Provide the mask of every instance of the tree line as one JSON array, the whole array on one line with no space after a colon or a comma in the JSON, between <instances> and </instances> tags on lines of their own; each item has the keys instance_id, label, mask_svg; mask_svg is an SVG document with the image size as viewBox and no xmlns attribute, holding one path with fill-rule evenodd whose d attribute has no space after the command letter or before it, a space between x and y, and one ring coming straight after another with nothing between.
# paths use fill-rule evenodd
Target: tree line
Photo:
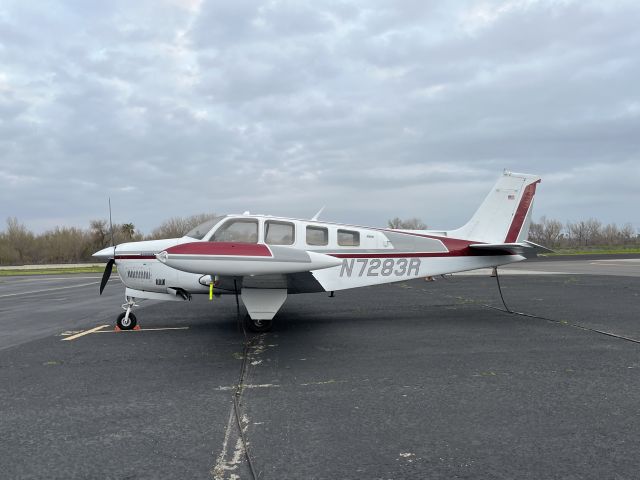
<instances>
[{"instance_id":1,"label":"tree line","mask_svg":"<svg viewBox=\"0 0 640 480\"><path fill-rule=\"evenodd\" d=\"M79 263L91 261L93 253L112 244L112 233L107 220L92 220L86 229L71 227L57 227L40 234L34 234L14 217L10 217L7 221L5 230L0 233L0 265ZM529 240L550 248L576 248L609 246L640 246L640 238L631 224L617 225L613 223L605 224L595 219L563 223L557 220L543 217L537 222L532 222L529 235ZM180 237L196 226L214 217L215 213L204 213L187 217L174 217L165 221L146 236L138 231L133 223L113 224L113 242L117 244L132 241ZM388 221L388 228L407 229L426 229L427 225L418 218L401 219L396 217Z\"/></svg>"},{"instance_id":2,"label":"tree line","mask_svg":"<svg viewBox=\"0 0 640 480\"><path fill-rule=\"evenodd\" d=\"M537 222L532 222L529 234L529 240L550 248L610 247L615 246L640 246L640 238L633 225L629 223L619 226L614 223L604 224L600 221L592 218L575 222L569 222L563 223L554 219L548 219L544 216Z\"/></svg>"},{"instance_id":3,"label":"tree line","mask_svg":"<svg viewBox=\"0 0 640 480\"><path fill-rule=\"evenodd\" d=\"M599 220L592 218L575 222L570 222L563 223L555 219L549 219L544 215L539 221L531 223L528 239L533 242L551 248L565 248L570 249L624 246L640 246L640 237L631 223L627 223L621 226L614 223L604 224ZM401 219L396 217L388 221L388 228L416 230L427 229L427 225L418 218Z\"/></svg>"}]
</instances>

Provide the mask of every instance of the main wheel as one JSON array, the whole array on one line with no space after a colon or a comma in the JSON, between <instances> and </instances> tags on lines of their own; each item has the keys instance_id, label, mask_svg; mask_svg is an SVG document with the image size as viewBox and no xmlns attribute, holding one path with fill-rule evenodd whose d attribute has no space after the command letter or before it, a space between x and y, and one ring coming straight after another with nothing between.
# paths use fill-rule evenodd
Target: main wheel
<instances>
[{"instance_id":1,"label":"main wheel","mask_svg":"<svg viewBox=\"0 0 640 480\"><path fill-rule=\"evenodd\" d=\"M116 324L119 329L124 330L131 330L135 328L137 324L137 320L135 315L131 311L129 314L128 319L125 320L126 312L122 312L117 318Z\"/></svg>"},{"instance_id":2,"label":"main wheel","mask_svg":"<svg viewBox=\"0 0 640 480\"><path fill-rule=\"evenodd\" d=\"M244 324L246 329L252 332L259 333L263 333L271 330L272 326L272 320L257 320L251 319L251 317L247 314L244 319Z\"/></svg>"}]
</instances>

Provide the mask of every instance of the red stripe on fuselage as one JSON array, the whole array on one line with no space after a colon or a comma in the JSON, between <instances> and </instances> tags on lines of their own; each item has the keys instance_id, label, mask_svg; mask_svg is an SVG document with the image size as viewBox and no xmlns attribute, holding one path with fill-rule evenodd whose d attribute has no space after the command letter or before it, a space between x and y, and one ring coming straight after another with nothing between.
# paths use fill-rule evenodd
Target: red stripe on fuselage
<instances>
[{"instance_id":1,"label":"red stripe on fuselage","mask_svg":"<svg viewBox=\"0 0 640 480\"><path fill-rule=\"evenodd\" d=\"M272 257L271 252L267 246L263 244L257 244L230 242L192 242L174 246L165 250L169 254L225 256L265 257Z\"/></svg>"},{"instance_id":2,"label":"red stripe on fuselage","mask_svg":"<svg viewBox=\"0 0 640 480\"><path fill-rule=\"evenodd\" d=\"M506 251L503 253L481 251L471 253L451 252L441 252L435 253L427 252L405 253L368 253L356 254L352 253L340 254L326 254L338 258L437 258L463 256L478 256L501 255L503 254L508 255L512 254Z\"/></svg>"},{"instance_id":3,"label":"red stripe on fuselage","mask_svg":"<svg viewBox=\"0 0 640 480\"><path fill-rule=\"evenodd\" d=\"M526 187L523 194L515 214L509 230L505 239L505 243L511 243L516 242L535 194L537 183L541 182L539 180Z\"/></svg>"},{"instance_id":4,"label":"red stripe on fuselage","mask_svg":"<svg viewBox=\"0 0 640 480\"><path fill-rule=\"evenodd\" d=\"M326 254L338 258L440 258L466 256L485 256L508 255L512 255L514 254L506 250L502 251L495 250L495 251L478 250L466 249L464 250L445 252L433 252L381 253L345 253L343 254L335 253Z\"/></svg>"},{"instance_id":5,"label":"red stripe on fuselage","mask_svg":"<svg viewBox=\"0 0 640 480\"><path fill-rule=\"evenodd\" d=\"M399 253L391 251L388 253L342 253L335 252L326 254L339 258L413 258L446 257L471 256L484 256L507 255L513 255L508 251L490 251L471 249L469 245L482 242L477 242L427 235L408 233L412 235L431 238L441 240L445 245L449 251L447 252L409 252Z\"/></svg>"},{"instance_id":6,"label":"red stripe on fuselage","mask_svg":"<svg viewBox=\"0 0 640 480\"><path fill-rule=\"evenodd\" d=\"M502 252L477 250L469 248L469 245L480 242L408 232L400 232L389 230L395 233L434 239L442 242L449 251L445 252L406 252L400 253L393 250L381 253L360 253L320 252L337 258L431 258L469 256L512 255L512 253L506 250ZM272 257L271 251L265 244L254 244L230 242L192 242L170 247L165 251L170 254L199 255L261 257ZM155 256L129 255L116 256L116 260L156 260ZM384 231L387 229L379 229Z\"/></svg>"}]
</instances>

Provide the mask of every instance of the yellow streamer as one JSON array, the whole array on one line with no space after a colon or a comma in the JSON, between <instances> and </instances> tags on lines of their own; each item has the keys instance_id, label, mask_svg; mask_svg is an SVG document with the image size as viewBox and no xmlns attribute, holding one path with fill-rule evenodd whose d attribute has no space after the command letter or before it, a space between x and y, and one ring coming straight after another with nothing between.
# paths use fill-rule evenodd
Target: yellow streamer
<instances>
[{"instance_id":1,"label":"yellow streamer","mask_svg":"<svg viewBox=\"0 0 640 480\"><path fill-rule=\"evenodd\" d=\"M214 286L213 281L211 284L210 282L209 299L210 301L213 300L213 290Z\"/></svg>"}]
</instances>

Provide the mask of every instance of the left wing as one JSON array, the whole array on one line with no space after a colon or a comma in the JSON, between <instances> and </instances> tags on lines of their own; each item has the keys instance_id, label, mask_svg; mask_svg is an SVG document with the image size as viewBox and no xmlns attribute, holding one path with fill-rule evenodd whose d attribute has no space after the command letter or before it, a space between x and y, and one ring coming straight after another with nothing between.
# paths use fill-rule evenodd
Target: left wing
<instances>
[{"instance_id":1,"label":"left wing","mask_svg":"<svg viewBox=\"0 0 640 480\"><path fill-rule=\"evenodd\" d=\"M336 266L341 264L342 260L331 256L319 253L282 246L228 242L193 242L173 246L157 254L156 259L168 266L183 271L193 273L236 277L291 274L307 272Z\"/></svg>"}]
</instances>

